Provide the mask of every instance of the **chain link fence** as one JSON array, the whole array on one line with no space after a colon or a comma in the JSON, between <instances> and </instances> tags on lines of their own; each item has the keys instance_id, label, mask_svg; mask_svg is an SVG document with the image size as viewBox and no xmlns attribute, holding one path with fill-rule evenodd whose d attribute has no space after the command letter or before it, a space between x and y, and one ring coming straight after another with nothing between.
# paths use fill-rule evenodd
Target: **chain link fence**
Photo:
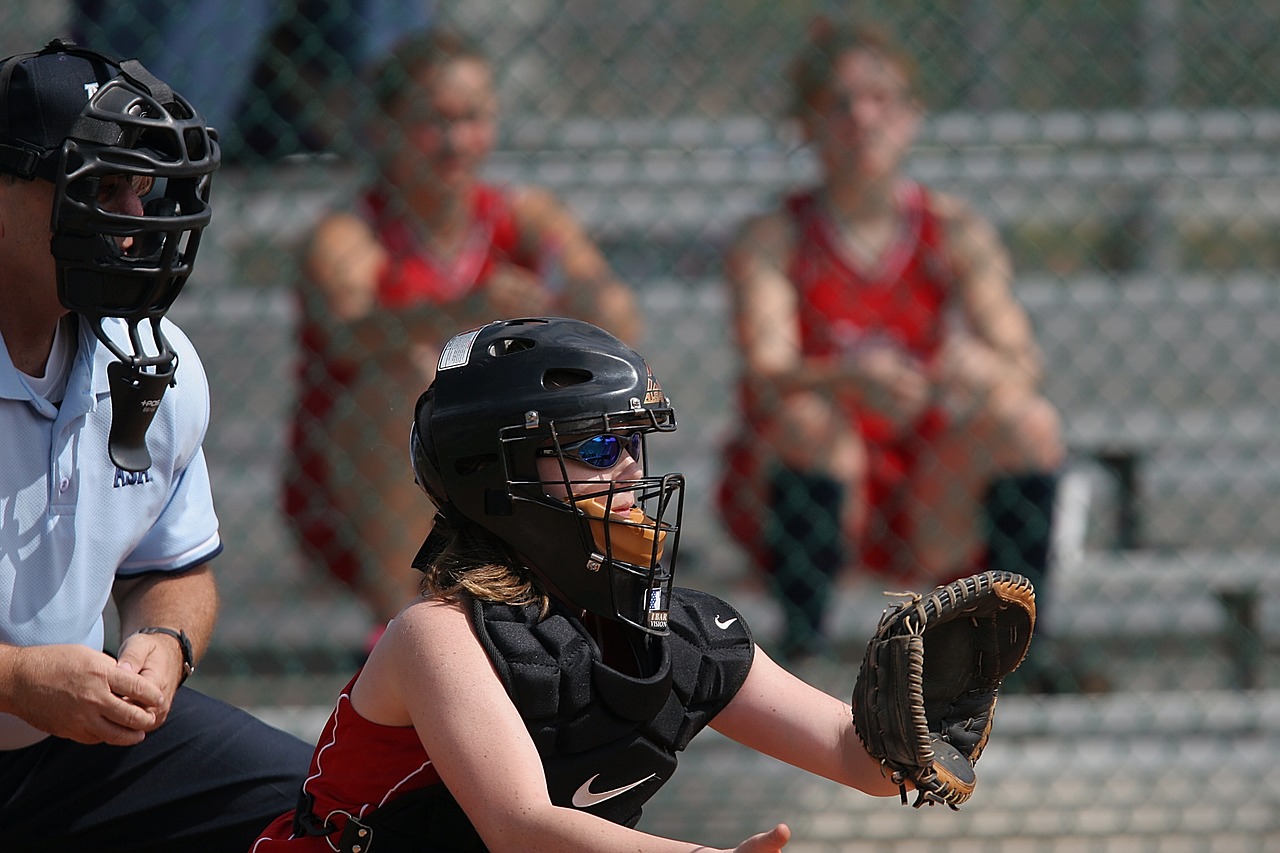
<instances>
[{"instance_id":1,"label":"chain link fence","mask_svg":"<svg viewBox=\"0 0 1280 853\"><path fill-rule=\"evenodd\" d=\"M975 800L959 814L896 808L733 750L711 733L694 744L682 770L648 811L643 828L726 844L783 818L793 824L796 850L1280 851L1280 595L1280 371L1280 255L1274 235L1280 219L1280 3L1275 0L979 0L897 3L858 3L854 11L885 22L919 60L927 117L906 171L925 184L966 197L995 224L1014 258L1017 295L1029 311L1046 358L1045 393L1060 411L1071 457L1059 502L1051 627L1058 642L1101 680L1092 693L1006 696ZM680 410L682 428L654 462L690 478L681 579L740 602L767 649L780 617L712 507L721 444L734 426L738 372L721 261L735 225L817 175L811 155L785 126L786 65L815 13L847 14L846 4L774 0L636 0L623 6L593 0L474 2L81 0L75 3L11 0L0 12L0 41L7 56L71 31L88 45L136 55L211 116L227 152L197 273L171 313L199 346L211 380L214 414L206 446L227 549L217 562L225 605L216 638L195 685L314 735L327 705L358 663L373 620L346 589L299 555L278 507L295 383L299 251L320 213L349 199L370 172L359 119L370 96L361 71L410 29L446 22L477 36L495 64L503 113L490 178L550 186L578 215L644 309L646 332L641 346ZM882 606L879 579L850 578L840 584L834 627L845 661L804 664L804 674L842 696L851 690L858 653Z\"/></svg>"}]
</instances>

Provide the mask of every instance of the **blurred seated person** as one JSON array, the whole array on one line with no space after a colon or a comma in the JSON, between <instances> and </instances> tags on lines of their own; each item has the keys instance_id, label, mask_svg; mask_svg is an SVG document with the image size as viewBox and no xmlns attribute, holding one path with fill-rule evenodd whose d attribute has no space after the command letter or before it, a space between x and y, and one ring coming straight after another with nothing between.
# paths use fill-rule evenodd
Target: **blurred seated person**
<instances>
[{"instance_id":1,"label":"blurred seated person","mask_svg":"<svg viewBox=\"0 0 1280 853\"><path fill-rule=\"evenodd\" d=\"M355 590L376 621L373 638L417 590L418 574L411 566L422 537L417 525L419 491L404 464L414 399L433 378L442 345L456 333L501 317L555 314L587 320L632 343L640 333L639 315L632 295L569 211L544 188L488 185L478 175L495 143L498 110L493 68L477 47L457 33L438 30L406 40L377 71L371 82L378 113L367 129L377 177L347 207L329 212L318 223L306 249L301 283L300 398L291 434L292 456L285 476L284 507L305 554Z\"/></svg>"},{"instance_id":2,"label":"blurred seated person","mask_svg":"<svg viewBox=\"0 0 1280 853\"><path fill-rule=\"evenodd\" d=\"M923 120L912 60L878 28L839 26L820 20L792 66L793 114L821 170L818 184L794 192L774 211L745 222L726 256L735 333L745 367L740 398L744 425L728 444L718 502L723 519L767 576L786 618L780 653L793 657L831 653L823 624L836 575L848 567L877 572L917 592L969 574L981 563L1044 580L1056 472L1064 458L1058 415L1039 391L1041 360L1028 317L1013 296L1011 263L994 229L963 200L928 189L903 174L901 166Z\"/></svg>"}]
</instances>

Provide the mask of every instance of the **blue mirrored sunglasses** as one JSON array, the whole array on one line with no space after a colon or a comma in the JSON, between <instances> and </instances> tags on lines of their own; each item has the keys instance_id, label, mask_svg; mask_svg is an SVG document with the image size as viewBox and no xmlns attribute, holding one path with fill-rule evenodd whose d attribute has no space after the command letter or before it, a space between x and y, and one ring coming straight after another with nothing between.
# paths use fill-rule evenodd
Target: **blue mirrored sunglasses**
<instances>
[{"instance_id":1,"label":"blue mirrored sunglasses","mask_svg":"<svg viewBox=\"0 0 1280 853\"><path fill-rule=\"evenodd\" d=\"M642 445L642 434L637 432L625 437L608 433L600 434L567 444L561 445L560 450L564 457L578 460L589 466L599 469L608 469L617 464L624 448L636 462L640 461ZM539 448L536 455L540 457L550 457L558 455L555 447Z\"/></svg>"}]
</instances>

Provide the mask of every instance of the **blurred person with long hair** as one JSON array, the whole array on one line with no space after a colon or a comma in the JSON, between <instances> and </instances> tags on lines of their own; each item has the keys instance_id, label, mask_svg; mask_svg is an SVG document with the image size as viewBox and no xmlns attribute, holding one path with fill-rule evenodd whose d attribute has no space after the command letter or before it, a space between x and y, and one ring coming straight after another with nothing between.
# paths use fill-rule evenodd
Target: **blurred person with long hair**
<instances>
[{"instance_id":1,"label":"blurred person with long hair","mask_svg":"<svg viewBox=\"0 0 1280 853\"><path fill-rule=\"evenodd\" d=\"M501 316L558 314L590 320L631 342L639 335L640 319L633 297L573 215L547 189L486 184L479 174L495 144L499 111L492 64L475 44L456 32L440 29L406 39L373 74L371 85L377 112L366 133L378 174L350 204L327 213L317 224L306 248L301 285L300 397L291 437L292 454L285 484L284 506L306 554L355 590L376 621L374 636L417 588L411 564L420 541L405 520L415 516L419 492L402 465L414 398L433 377L441 345L456 332Z\"/></svg>"},{"instance_id":2,"label":"blurred person with long hair","mask_svg":"<svg viewBox=\"0 0 1280 853\"><path fill-rule=\"evenodd\" d=\"M1043 365L1029 319L1013 295L1011 262L994 228L964 200L924 187L903 173L903 164L924 120L914 61L879 27L838 25L820 18L791 65L792 117L816 158L819 182L790 194L776 210L745 222L727 254L726 270L732 297L734 328L744 364L741 428L729 443L718 499L722 517L767 577L786 618L781 654L793 657L830 653L825 621L837 575L851 566L892 577L905 588L926 588L967 575L983 564L1029 576L1041 588L1048 557L1056 472L1065 459L1057 412L1038 390Z\"/></svg>"}]
</instances>

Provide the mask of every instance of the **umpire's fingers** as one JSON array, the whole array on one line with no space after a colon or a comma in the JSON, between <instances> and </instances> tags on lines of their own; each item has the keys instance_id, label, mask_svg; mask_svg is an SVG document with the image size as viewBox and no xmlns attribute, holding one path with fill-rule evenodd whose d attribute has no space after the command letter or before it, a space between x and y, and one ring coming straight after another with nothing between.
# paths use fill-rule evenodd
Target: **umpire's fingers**
<instances>
[{"instance_id":1,"label":"umpire's fingers","mask_svg":"<svg viewBox=\"0 0 1280 853\"><path fill-rule=\"evenodd\" d=\"M129 695L139 704L149 707L161 707L181 682L182 662L179 645L167 636L136 633L126 639L119 650L118 659L118 668L135 674L149 685L145 693L132 692L128 694L116 692L120 695Z\"/></svg>"},{"instance_id":2,"label":"umpire's fingers","mask_svg":"<svg viewBox=\"0 0 1280 853\"><path fill-rule=\"evenodd\" d=\"M117 746L131 746L141 742L157 723L156 713L151 709L143 706L133 697L135 693L149 694L158 691L155 686L125 669L110 668L107 678L108 692L95 698L93 702L77 709L66 731L60 730L54 733L85 744L105 743Z\"/></svg>"},{"instance_id":3,"label":"umpire's fingers","mask_svg":"<svg viewBox=\"0 0 1280 853\"><path fill-rule=\"evenodd\" d=\"M138 673L132 661L121 661L107 671L108 686L114 695L141 709L153 709L162 705L167 700L163 690L151 680ZM131 721L119 720L122 723L127 724ZM148 711L148 716L152 716Z\"/></svg>"}]
</instances>

